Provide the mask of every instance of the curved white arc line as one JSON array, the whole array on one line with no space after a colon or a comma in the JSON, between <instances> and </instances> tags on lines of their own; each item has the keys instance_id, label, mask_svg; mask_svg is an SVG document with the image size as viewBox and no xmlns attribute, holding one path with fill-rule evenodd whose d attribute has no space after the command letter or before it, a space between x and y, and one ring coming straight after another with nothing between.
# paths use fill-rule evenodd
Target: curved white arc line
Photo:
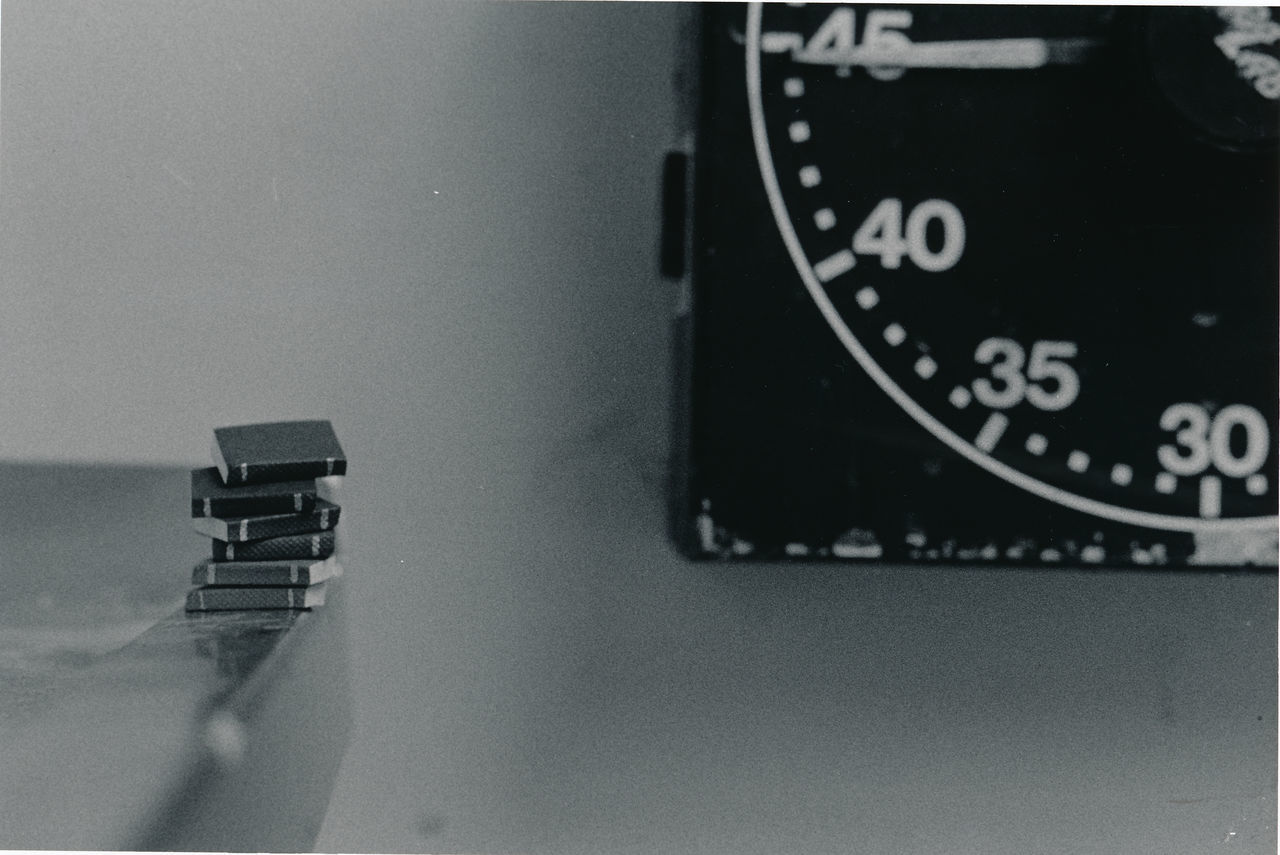
<instances>
[{"instance_id":1,"label":"curved white arc line","mask_svg":"<svg viewBox=\"0 0 1280 855\"><path fill-rule=\"evenodd\" d=\"M1277 528L1278 517L1229 518L1208 520L1127 509L1077 495L1031 477L981 452L939 421L907 395L875 361L844 322L814 274L792 225L771 159L764 122L759 44L762 11L759 2L749 6L745 49L748 99L754 147L774 218L793 262L807 290L834 333L859 364L892 399L919 423L961 455L995 475L1025 490L1055 503L1105 519L1162 530L1189 532L1248 531Z\"/></svg>"}]
</instances>

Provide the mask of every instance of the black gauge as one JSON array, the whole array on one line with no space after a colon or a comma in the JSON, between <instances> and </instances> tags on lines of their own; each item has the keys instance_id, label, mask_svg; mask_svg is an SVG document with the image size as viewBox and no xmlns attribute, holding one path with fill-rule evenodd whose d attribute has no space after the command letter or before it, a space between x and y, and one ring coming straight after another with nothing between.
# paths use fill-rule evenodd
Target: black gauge
<instances>
[{"instance_id":1,"label":"black gauge","mask_svg":"<svg viewBox=\"0 0 1280 855\"><path fill-rule=\"evenodd\" d=\"M1277 522L1277 270L1280 200L1277 166L1280 25L1267 8L1112 8L1093 6L855 6L767 4L751 7L727 32L739 34L752 172L738 180L758 183L790 270L785 284L772 272L766 288L794 288L811 302L824 333L943 453L1012 486L1002 502L1041 501L1103 523L1208 538L1274 538ZM705 291L704 312L722 311L728 293ZM755 237L737 251L777 254ZM716 186L704 173L698 203ZM700 269L706 279L723 263L713 259Z\"/></svg>"}]
</instances>

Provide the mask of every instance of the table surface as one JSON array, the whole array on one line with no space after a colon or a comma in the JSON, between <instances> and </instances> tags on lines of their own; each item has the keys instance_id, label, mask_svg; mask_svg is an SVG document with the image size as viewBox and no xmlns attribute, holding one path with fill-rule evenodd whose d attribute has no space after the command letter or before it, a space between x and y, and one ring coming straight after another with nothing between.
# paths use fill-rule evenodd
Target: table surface
<instances>
[{"instance_id":1,"label":"table surface","mask_svg":"<svg viewBox=\"0 0 1280 855\"><path fill-rule=\"evenodd\" d=\"M1276 846L1276 576L1264 573L689 562L673 550L664 531L662 461L635 421L615 415L542 457L495 445L484 460L462 462L475 481L452 491L450 476L367 456L348 480L348 548L368 572L350 576L358 722L319 844L324 851L1053 853L1234 851L1273 854Z\"/></svg>"},{"instance_id":2,"label":"table surface","mask_svg":"<svg viewBox=\"0 0 1280 855\"><path fill-rule=\"evenodd\" d=\"M1275 850L1276 578L1266 573L1141 572L686 562L662 533L661 486L640 467L587 442L539 481L509 485L489 501L432 504L430 486L388 492L351 478L350 507L416 506L418 510L345 516L351 561L378 571L344 576L359 622L354 680L362 722L343 777L379 776L393 795L363 812L403 809L395 781L413 786L419 849L454 851L773 851L980 852L1195 851L1229 843L1235 852ZM184 471L7 465L0 480L0 510L10 522L0 543L6 595L0 608L0 733L5 759L0 791L5 846L294 850L315 834L345 737L346 696L315 688L344 689L343 629L315 619L342 614L341 598L311 615L243 614L210 620L174 613L200 540L184 536L168 511L184 507ZM342 840L351 809L340 787L319 845L326 850L404 850L404 835ZM421 630L390 646L372 634L408 619ZM242 756L269 758L269 769L247 769Z\"/></svg>"},{"instance_id":3,"label":"table surface","mask_svg":"<svg viewBox=\"0 0 1280 855\"><path fill-rule=\"evenodd\" d=\"M300 850L311 845L345 741L348 706L342 611L351 609L357 730L318 843L323 851L604 851L1147 852L1275 849L1276 576L1252 573L687 562L665 539L659 471L609 429L560 451L554 465L460 501L429 480L349 477L343 500L348 571L338 600L307 616L269 614L194 619L175 611L201 540L184 532L185 472L166 469L4 466L0 510L9 521L0 548L7 595L0 609L2 678L0 812L6 847ZM357 802L344 789L379 785L387 797ZM406 846L406 822L421 842ZM383 819L386 838L368 833Z\"/></svg>"},{"instance_id":4,"label":"table surface","mask_svg":"<svg viewBox=\"0 0 1280 855\"><path fill-rule=\"evenodd\" d=\"M208 547L187 530L189 477L186 469L94 466L0 464L0 574L6 595L0 600L0 841L0 848L176 849L297 851L313 845L350 730L350 703L340 581L323 609L308 612L269 611L186 614L182 605L193 565Z\"/></svg>"}]
</instances>

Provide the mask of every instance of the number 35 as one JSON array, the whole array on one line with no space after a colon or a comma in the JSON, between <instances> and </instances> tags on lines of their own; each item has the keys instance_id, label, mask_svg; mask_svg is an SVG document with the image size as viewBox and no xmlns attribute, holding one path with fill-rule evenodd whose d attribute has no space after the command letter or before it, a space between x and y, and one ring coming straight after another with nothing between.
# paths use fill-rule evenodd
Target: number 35
<instances>
[{"instance_id":1,"label":"number 35","mask_svg":"<svg viewBox=\"0 0 1280 855\"><path fill-rule=\"evenodd\" d=\"M975 397L984 405L994 409L1007 409L1025 401L1038 409L1052 411L1063 410L1075 401L1080 391L1079 377L1074 368L1064 360L1076 357L1078 349L1074 342L1041 340L1033 343L1029 361L1022 346L1010 338L994 337L983 340L976 349L974 358L977 363L991 366L990 378L977 378L972 385ZM1054 388L1048 390L1039 381L1051 381Z\"/></svg>"}]
</instances>

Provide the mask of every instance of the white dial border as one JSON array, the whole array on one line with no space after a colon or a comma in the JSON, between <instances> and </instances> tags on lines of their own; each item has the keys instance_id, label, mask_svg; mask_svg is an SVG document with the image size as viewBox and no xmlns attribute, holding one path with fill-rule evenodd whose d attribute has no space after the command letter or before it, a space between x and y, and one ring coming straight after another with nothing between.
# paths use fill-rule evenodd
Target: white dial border
<instances>
[{"instance_id":1,"label":"white dial border","mask_svg":"<svg viewBox=\"0 0 1280 855\"><path fill-rule=\"evenodd\" d=\"M848 327L826 293L813 270L794 230L772 162L764 121L760 67L761 3L749 5L745 49L747 90L754 147L773 215L787 249L811 297L838 338L860 365L891 398L920 424L962 456L1008 482L1050 501L1100 518L1156 529L1187 532L1251 531L1276 528L1279 520L1276 516L1208 519L1168 515L1125 508L1077 495L1034 478L982 452L942 423L906 394L878 364Z\"/></svg>"}]
</instances>

